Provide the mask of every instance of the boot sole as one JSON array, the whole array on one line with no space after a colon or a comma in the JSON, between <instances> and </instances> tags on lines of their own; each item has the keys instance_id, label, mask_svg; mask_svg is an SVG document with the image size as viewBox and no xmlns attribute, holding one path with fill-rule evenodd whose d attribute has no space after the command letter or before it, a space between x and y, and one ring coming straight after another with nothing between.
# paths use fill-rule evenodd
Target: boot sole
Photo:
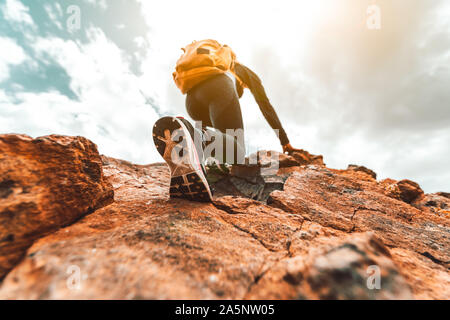
<instances>
[{"instance_id":1,"label":"boot sole","mask_svg":"<svg viewBox=\"0 0 450 320\"><path fill-rule=\"evenodd\" d=\"M156 148L168 165L171 173L171 178L169 194L171 198L180 198L193 201L208 202L212 202L212 194L205 176L202 169L194 143L186 126L181 120L174 117L163 117L156 122L153 128L153 138Z\"/></svg>"}]
</instances>

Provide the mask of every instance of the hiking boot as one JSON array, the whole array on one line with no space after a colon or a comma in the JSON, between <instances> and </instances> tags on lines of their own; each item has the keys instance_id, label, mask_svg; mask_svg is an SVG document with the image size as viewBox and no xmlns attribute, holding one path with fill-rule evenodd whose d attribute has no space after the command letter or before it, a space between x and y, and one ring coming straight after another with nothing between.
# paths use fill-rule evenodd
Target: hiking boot
<instances>
[{"instance_id":1,"label":"hiking boot","mask_svg":"<svg viewBox=\"0 0 450 320\"><path fill-rule=\"evenodd\" d=\"M208 202L212 201L212 194L208 183L205 176L205 169L202 162L202 150L197 150L193 140L194 129L187 120L181 118L171 117L163 117L156 122L153 128L153 138L156 148L168 165L170 170L171 176L170 189L169 193L171 198L182 198L195 201Z\"/></svg>"},{"instance_id":2,"label":"hiking boot","mask_svg":"<svg viewBox=\"0 0 450 320\"><path fill-rule=\"evenodd\" d=\"M197 151L198 159L200 160L200 164L203 172L206 177L207 173L207 172L204 165L204 155L203 150L205 147L203 136L204 135L203 130L201 130L194 128L190 122L182 117L175 117L179 120L185 125L189 132L191 137L195 144L196 141L200 142L199 145L195 145L195 150ZM195 138L195 134L199 135L197 141Z\"/></svg>"}]
</instances>

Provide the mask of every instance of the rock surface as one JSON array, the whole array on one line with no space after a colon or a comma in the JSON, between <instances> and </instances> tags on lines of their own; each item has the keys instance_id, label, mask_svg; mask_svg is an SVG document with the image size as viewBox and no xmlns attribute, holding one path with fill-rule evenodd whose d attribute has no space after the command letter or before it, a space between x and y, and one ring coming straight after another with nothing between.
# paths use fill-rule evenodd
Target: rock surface
<instances>
[{"instance_id":1,"label":"rock surface","mask_svg":"<svg viewBox=\"0 0 450 320\"><path fill-rule=\"evenodd\" d=\"M73 138L56 135L34 139L24 135L0 135L0 280L21 259L30 245L37 239L62 227L70 224L85 215L107 204L113 202L114 194L111 184L104 179L101 160L95 144L85 138L79 137Z\"/></svg>"},{"instance_id":2,"label":"rock surface","mask_svg":"<svg viewBox=\"0 0 450 320\"><path fill-rule=\"evenodd\" d=\"M13 241L1 242L1 262L8 261L3 270L6 276L0 286L0 299L313 299L450 299L449 251L450 245L450 200L447 193L426 195L416 183L389 180L377 181L373 170L351 164L345 171L326 168L321 157L309 154L305 151L289 156L271 152L279 157L279 167L267 177L256 174L269 166L267 158L261 155L255 165L241 168L214 184L215 202L208 204L169 199L167 193L170 176L166 165L161 163L142 166L107 157L100 159L93 143L81 138L59 137L32 138L12 135L2 137L0 160L4 160L4 149L8 150L6 161L0 162L0 170L9 174L0 184L0 231L2 235L14 234ZM21 208L3 210L14 203L34 203L38 209L33 216L24 216ZM17 246L14 241L32 232L18 259L6 260ZM105 206L112 195L109 182L114 190L114 202ZM11 213L19 218L9 221ZM25 195L22 186L29 186Z\"/></svg>"}]
</instances>

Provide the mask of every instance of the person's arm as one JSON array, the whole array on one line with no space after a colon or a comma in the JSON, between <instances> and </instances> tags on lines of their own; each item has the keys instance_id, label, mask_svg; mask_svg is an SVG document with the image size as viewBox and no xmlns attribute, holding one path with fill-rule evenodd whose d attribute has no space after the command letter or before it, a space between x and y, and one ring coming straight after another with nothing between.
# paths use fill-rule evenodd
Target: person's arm
<instances>
[{"instance_id":1,"label":"person's arm","mask_svg":"<svg viewBox=\"0 0 450 320\"><path fill-rule=\"evenodd\" d=\"M268 98L262 85L261 81L257 75L252 71L248 68L241 64L235 61L234 71L237 76L243 83L245 87L249 88L265 118L269 124L274 130L278 130L279 134L279 138L284 151L284 147L288 145L290 146L288 138L275 111Z\"/></svg>"}]
</instances>

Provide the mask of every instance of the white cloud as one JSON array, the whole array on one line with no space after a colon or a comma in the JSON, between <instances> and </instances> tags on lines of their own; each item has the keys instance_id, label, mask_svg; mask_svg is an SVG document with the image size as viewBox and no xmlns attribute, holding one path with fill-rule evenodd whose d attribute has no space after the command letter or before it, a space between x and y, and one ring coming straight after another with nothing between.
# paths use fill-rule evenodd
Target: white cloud
<instances>
[{"instance_id":1,"label":"white cloud","mask_svg":"<svg viewBox=\"0 0 450 320\"><path fill-rule=\"evenodd\" d=\"M5 19L10 21L13 22L22 23L26 24L31 25L33 24L33 20L29 13L29 8L24 5L18 0L6 0L5 4L2 7L2 9Z\"/></svg>"},{"instance_id":2,"label":"white cloud","mask_svg":"<svg viewBox=\"0 0 450 320\"><path fill-rule=\"evenodd\" d=\"M0 37L0 82L6 80L9 76L9 69L10 65L17 65L23 63L27 58L27 57L23 49L13 40L9 38L4 37Z\"/></svg>"},{"instance_id":3,"label":"white cloud","mask_svg":"<svg viewBox=\"0 0 450 320\"><path fill-rule=\"evenodd\" d=\"M159 160L159 155L154 152L151 134L151 128L157 117L153 109L146 105L144 99L140 93L140 79L129 71L129 66L118 47L106 38L103 32L97 28L88 31L91 42L85 45L72 41L55 38L37 38L33 46L38 57L44 54L50 55L57 63L64 67L71 80L71 89L77 93L79 101L72 100L57 92L29 93L19 93L14 97L21 102L12 106L12 101L0 102L0 126L3 132L20 132L36 136L54 133L72 135L83 135L98 144L100 152L115 157L132 160L139 163L147 163Z\"/></svg>"},{"instance_id":4,"label":"white cloud","mask_svg":"<svg viewBox=\"0 0 450 320\"><path fill-rule=\"evenodd\" d=\"M10 100L9 99L3 90L0 90L0 104L5 103L6 103ZM0 128L2 128L1 123L2 120L0 116Z\"/></svg>"}]
</instances>

